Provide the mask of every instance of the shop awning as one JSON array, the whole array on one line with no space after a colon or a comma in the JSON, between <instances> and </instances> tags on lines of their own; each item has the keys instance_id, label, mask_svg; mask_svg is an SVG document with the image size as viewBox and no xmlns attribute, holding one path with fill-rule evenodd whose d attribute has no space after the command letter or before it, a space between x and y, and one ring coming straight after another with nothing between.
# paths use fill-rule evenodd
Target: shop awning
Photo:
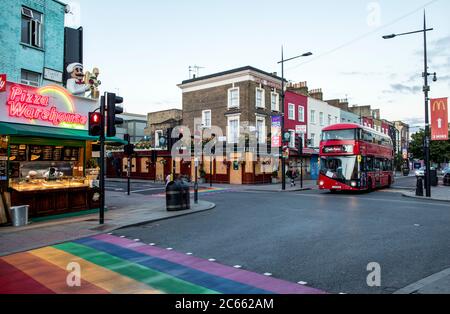
<instances>
[{"instance_id":1,"label":"shop awning","mask_svg":"<svg viewBox=\"0 0 450 314\"><path fill-rule=\"evenodd\" d=\"M87 141L95 141L99 139L96 137L89 136L88 131L75 129L57 128L41 126L22 124L16 124L12 123L0 122L0 135L30 136L37 137L57 138ZM114 137L112 138L107 138L106 141L124 144L127 144L127 142L118 138Z\"/></svg>"}]
</instances>

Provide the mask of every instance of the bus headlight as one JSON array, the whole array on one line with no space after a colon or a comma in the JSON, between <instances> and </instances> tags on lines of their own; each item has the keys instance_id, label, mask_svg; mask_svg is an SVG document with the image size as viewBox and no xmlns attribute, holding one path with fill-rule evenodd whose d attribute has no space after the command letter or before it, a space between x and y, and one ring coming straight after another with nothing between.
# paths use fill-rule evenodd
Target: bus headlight
<instances>
[{"instance_id":1,"label":"bus headlight","mask_svg":"<svg viewBox=\"0 0 450 314\"><path fill-rule=\"evenodd\" d=\"M357 182L356 181L352 181L351 184L352 187L357 187Z\"/></svg>"},{"instance_id":2,"label":"bus headlight","mask_svg":"<svg viewBox=\"0 0 450 314\"><path fill-rule=\"evenodd\" d=\"M320 181L319 184L320 186L324 186L324 181Z\"/></svg>"}]
</instances>

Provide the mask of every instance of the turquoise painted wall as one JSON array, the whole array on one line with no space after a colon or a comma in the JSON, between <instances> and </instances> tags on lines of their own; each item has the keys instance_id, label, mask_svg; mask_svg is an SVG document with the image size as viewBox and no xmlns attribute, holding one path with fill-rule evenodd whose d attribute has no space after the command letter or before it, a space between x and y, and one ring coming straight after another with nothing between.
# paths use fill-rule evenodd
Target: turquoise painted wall
<instances>
[{"instance_id":1,"label":"turquoise painted wall","mask_svg":"<svg viewBox=\"0 0 450 314\"><path fill-rule=\"evenodd\" d=\"M59 1L51 0L2 0L0 3L0 73L6 73L9 81L20 82L21 74L21 69L25 69L43 74L44 67L58 71L63 72L64 60L64 25L65 5ZM22 5L43 13L43 49L34 48L21 43L21 11ZM43 81L43 86L48 82Z\"/></svg>"}]
</instances>

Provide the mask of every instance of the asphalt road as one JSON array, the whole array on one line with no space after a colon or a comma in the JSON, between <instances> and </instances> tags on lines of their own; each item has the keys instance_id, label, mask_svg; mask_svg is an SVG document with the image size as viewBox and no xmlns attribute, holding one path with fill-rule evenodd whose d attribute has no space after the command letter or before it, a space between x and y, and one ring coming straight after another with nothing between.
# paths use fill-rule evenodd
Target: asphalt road
<instances>
[{"instance_id":1,"label":"asphalt road","mask_svg":"<svg viewBox=\"0 0 450 314\"><path fill-rule=\"evenodd\" d=\"M334 195L316 190L296 193L240 192L231 190L209 193L200 196L218 204L214 210L116 231L116 235L138 238L147 243L155 243L161 247L169 247L180 252L191 252L198 257L215 259L220 263L233 266L240 265L244 268L259 273L272 273L274 277L294 282L304 281L309 286L334 293L391 293L421 279L450 267L450 207L448 203L426 201L404 198L398 192L382 191L369 194L348 194ZM378 262L381 267L381 287L368 287L366 280L369 273L366 269L370 262Z\"/></svg>"},{"instance_id":2,"label":"asphalt road","mask_svg":"<svg viewBox=\"0 0 450 314\"><path fill-rule=\"evenodd\" d=\"M138 182L131 180L131 193L136 193L149 195L163 193L165 190L165 185L160 183L154 183L153 181L143 182L140 181ZM106 180L105 187L106 191L121 192L127 193L127 181L118 181Z\"/></svg>"}]
</instances>

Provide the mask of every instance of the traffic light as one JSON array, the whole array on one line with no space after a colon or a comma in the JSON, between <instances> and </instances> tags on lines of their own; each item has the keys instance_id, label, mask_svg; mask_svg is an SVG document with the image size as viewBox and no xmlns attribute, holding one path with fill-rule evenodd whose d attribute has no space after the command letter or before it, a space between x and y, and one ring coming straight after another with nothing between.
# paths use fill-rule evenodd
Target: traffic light
<instances>
[{"instance_id":1,"label":"traffic light","mask_svg":"<svg viewBox=\"0 0 450 314\"><path fill-rule=\"evenodd\" d=\"M130 156L134 154L134 150L135 146L134 144L128 144L124 146L124 153L128 156Z\"/></svg>"},{"instance_id":2,"label":"traffic light","mask_svg":"<svg viewBox=\"0 0 450 314\"><path fill-rule=\"evenodd\" d=\"M90 112L89 115L89 135L92 136L100 136L102 131L102 117L100 113L98 112Z\"/></svg>"},{"instance_id":3,"label":"traffic light","mask_svg":"<svg viewBox=\"0 0 450 314\"><path fill-rule=\"evenodd\" d=\"M298 136L297 138L296 136L296 145L298 152L298 153L300 156L303 155L304 141L303 137L302 136Z\"/></svg>"},{"instance_id":4,"label":"traffic light","mask_svg":"<svg viewBox=\"0 0 450 314\"><path fill-rule=\"evenodd\" d=\"M106 94L107 100L107 104L106 102L107 110L107 137L114 137L116 134L116 125L120 125L123 124L123 119L115 116L123 113L123 108L115 105L123 103L123 98L118 96L115 95L117 94L112 93L108 93ZM102 101L104 101L103 98Z\"/></svg>"}]
</instances>

